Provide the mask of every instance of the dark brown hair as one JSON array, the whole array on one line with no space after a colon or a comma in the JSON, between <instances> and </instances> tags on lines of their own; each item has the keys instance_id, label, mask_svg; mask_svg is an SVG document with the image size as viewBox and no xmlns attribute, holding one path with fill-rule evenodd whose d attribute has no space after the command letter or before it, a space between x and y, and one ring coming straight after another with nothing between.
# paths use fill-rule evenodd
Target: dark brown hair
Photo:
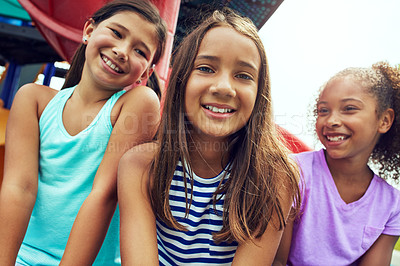
<instances>
[{"instance_id":1,"label":"dark brown hair","mask_svg":"<svg viewBox=\"0 0 400 266\"><path fill-rule=\"evenodd\" d=\"M115 0L108 3L95 12L91 18L94 24L96 25L120 12L127 11L135 12L154 25L157 33L158 41L157 49L153 59L150 65L156 64L164 53L167 34L167 28L163 19L161 18L157 9L149 0ZM80 82L84 64L86 59L85 57L86 45L81 42L74 55L62 89L72 87Z\"/></svg>"},{"instance_id":2,"label":"dark brown hair","mask_svg":"<svg viewBox=\"0 0 400 266\"><path fill-rule=\"evenodd\" d=\"M185 106L184 102L186 85L189 77L202 40L207 32L213 28L222 26L231 28L251 39L257 47L261 61L259 74L257 95L253 111L246 125L230 137L228 152L231 169L229 179L224 185L220 185L214 195L214 205L217 200L217 194L225 193L223 220L223 227L221 231L213 235L216 242L236 240L240 242L261 236L271 221L277 228L282 229L285 223L285 219L280 200L282 188L286 190L288 195L299 204L299 191L298 184L299 174L297 168L288 157L288 152L278 138L272 119L270 84L268 66L265 51L254 24L247 18L241 17L228 8L221 11L216 11L188 35L181 43L173 57L174 62L166 94L164 109L158 134L160 144L158 153L152 163L150 173L154 180L151 193L152 202L156 216L168 225L181 230L186 229L173 218L169 203L169 192L176 165L179 159L190 164L189 149L190 135L189 124L185 116ZM186 202L187 212L191 202ZM273 217L278 217L277 221L272 221Z\"/></svg>"}]
</instances>

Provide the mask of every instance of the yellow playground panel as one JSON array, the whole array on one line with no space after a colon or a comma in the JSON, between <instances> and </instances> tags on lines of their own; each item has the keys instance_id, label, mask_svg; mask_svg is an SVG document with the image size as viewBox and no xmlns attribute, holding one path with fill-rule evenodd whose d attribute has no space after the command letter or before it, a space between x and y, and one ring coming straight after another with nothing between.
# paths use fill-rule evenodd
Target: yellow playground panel
<instances>
[{"instance_id":1,"label":"yellow playground panel","mask_svg":"<svg viewBox=\"0 0 400 266\"><path fill-rule=\"evenodd\" d=\"M3 178L4 162L5 140L5 133L7 121L8 120L9 110L5 108L1 107L0 108L0 186Z\"/></svg>"}]
</instances>

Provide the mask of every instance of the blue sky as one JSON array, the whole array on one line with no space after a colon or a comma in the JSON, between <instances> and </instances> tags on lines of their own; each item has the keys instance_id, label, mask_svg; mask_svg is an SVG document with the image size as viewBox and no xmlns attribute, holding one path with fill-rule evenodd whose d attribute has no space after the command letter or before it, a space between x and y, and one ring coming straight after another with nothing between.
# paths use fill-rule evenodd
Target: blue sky
<instances>
[{"instance_id":1,"label":"blue sky","mask_svg":"<svg viewBox=\"0 0 400 266\"><path fill-rule=\"evenodd\" d=\"M265 46L269 62L271 78L274 113L276 123L287 129L313 148L320 147L314 136L308 113L318 90L324 82L341 69L352 66L368 67L378 61L387 61L391 64L400 64L400 0L285 0L259 32Z\"/></svg>"}]
</instances>

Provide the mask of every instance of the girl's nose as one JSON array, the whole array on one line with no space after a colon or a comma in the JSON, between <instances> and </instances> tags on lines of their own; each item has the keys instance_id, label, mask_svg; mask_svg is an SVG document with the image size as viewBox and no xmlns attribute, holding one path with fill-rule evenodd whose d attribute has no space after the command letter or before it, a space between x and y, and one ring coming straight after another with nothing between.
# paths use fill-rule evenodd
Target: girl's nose
<instances>
[{"instance_id":1,"label":"girl's nose","mask_svg":"<svg viewBox=\"0 0 400 266\"><path fill-rule=\"evenodd\" d=\"M123 62L127 61L127 49L123 46L117 47L119 46L115 46L112 50L115 55L116 55L117 59Z\"/></svg>"},{"instance_id":2,"label":"girl's nose","mask_svg":"<svg viewBox=\"0 0 400 266\"><path fill-rule=\"evenodd\" d=\"M233 86L231 78L228 76L230 75L222 74L217 78L215 85L212 86L210 90L213 95L216 95L224 97L234 97L236 96L236 92Z\"/></svg>"},{"instance_id":3,"label":"girl's nose","mask_svg":"<svg viewBox=\"0 0 400 266\"><path fill-rule=\"evenodd\" d=\"M339 127L341 125L341 121L337 114L333 113L328 117L327 124L327 126L332 128L335 127Z\"/></svg>"}]
</instances>

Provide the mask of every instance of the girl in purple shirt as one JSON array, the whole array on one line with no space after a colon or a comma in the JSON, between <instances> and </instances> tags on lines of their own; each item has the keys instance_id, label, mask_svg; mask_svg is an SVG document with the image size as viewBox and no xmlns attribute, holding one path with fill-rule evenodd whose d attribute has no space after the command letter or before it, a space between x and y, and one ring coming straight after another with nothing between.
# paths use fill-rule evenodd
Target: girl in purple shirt
<instances>
[{"instance_id":1,"label":"girl in purple shirt","mask_svg":"<svg viewBox=\"0 0 400 266\"><path fill-rule=\"evenodd\" d=\"M303 199L299 215L293 220L289 220L273 265L390 265L393 248L400 234L400 192L388 184L385 179L398 180L400 171L400 120L397 116L400 112L400 70L381 61L370 68L348 68L338 73L326 83L319 95L316 106L316 131L319 139L325 148L319 151L310 152L294 155L301 169L303 181ZM367 163L375 166L380 176L375 175Z\"/></svg>"}]
</instances>

